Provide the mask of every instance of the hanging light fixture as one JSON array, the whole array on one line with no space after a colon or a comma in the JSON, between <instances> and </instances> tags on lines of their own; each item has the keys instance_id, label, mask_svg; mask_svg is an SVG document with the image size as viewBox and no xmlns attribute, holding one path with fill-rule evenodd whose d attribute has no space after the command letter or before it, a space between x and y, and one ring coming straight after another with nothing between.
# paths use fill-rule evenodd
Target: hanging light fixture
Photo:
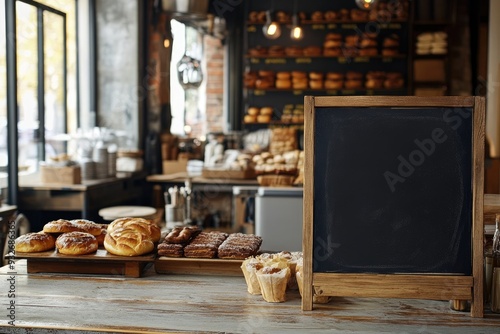
<instances>
[{"instance_id":1,"label":"hanging light fixture","mask_svg":"<svg viewBox=\"0 0 500 334\"><path fill-rule=\"evenodd\" d=\"M290 36L292 39L299 40L303 38L303 31L301 27L298 23L297 4L297 0L295 0L294 3L294 13L292 19L292 27Z\"/></svg>"},{"instance_id":2,"label":"hanging light fixture","mask_svg":"<svg viewBox=\"0 0 500 334\"><path fill-rule=\"evenodd\" d=\"M358 7L365 10L369 10L373 8L375 8L374 7L378 1L379 0L355 0L356 3Z\"/></svg>"},{"instance_id":3,"label":"hanging light fixture","mask_svg":"<svg viewBox=\"0 0 500 334\"><path fill-rule=\"evenodd\" d=\"M266 14L266 22L263 27L263 32L265 37L269 39L277 39L281 34L281 28L279 24L275 21L272 20L271 11L267 11Z\"/></svg>"}]
</instances>

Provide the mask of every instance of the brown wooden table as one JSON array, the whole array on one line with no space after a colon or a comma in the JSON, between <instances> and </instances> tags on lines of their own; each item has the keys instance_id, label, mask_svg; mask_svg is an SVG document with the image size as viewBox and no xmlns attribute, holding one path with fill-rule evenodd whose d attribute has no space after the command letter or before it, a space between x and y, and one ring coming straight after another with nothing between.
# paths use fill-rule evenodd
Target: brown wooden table
<instances>
[{"instance_id":1,"label":"brown wooden table","mask_svg":"<svg viewBox=\"0 0 500 334\"><path fill-rule=\"evenodd\" d=\"M299 291L293 289L287 293L287 301L283 303L267 303L258 295L248 294L244 277L189 275L164 275L156 274L153 267L149 268L141 278L125 278L121 276L80 276L64 274L26 274L25 260L19 260L12 271L5 267L0 269L1 286L4 291L0 296L0 304L6 306L9 302L6 291L8 278L15 275L15 327L9 327L5 309L0 319L0 332L17 333L76 333L101 332L124 333L282 333L332 333L347 332L355 334L380 333L420 333L463 334L497 333L500 326L500 314L492 314L487 310L484 318L471 318L469 313L450 310L448 301L439 301L375 298L335 298L327 304L315 304L313 311L301 311Z\"/></svg>"}]
</instances>

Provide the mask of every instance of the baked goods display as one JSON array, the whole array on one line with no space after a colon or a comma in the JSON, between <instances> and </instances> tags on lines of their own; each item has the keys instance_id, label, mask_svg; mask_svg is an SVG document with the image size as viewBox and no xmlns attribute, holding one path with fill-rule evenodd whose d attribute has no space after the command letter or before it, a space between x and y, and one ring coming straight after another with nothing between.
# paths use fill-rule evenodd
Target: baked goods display
<instances>
[{"instance_id":1,"label":"baked goods display","mask_svg":"<svg viewBox=\"0 0 500 334\"><path fill-rule=\"evenodd\" d=\"M264 300L271 303L282 302L286 301L286 294L287 290L297 289L296 270L297 263L302 257L302 252L288 252L284 251L275 254L265 253L245 259L241 265L241 269L244 275L247 286L247 290L250 294L257 295L261 294Z\"/></svg>"},{"instance_id":2,"label":"baked goods display","mask_svg":"<svg viewBox=\"0 0 500 334\"><path fill-rule=\"evenodd\" d=\"M248 16L247 29L245 36L245 75L243 79L247 89L243 94L244 104L247 109L242 111L243 129L251 131L264 128L264 124L269 124L273 128L279 125L294 127L304 123L304 110L294 106L302 104L304 95L397 95L404 94L408 85L408 76L410 70L406 37L410 35L411 22L408 18L409 0L380 0L368 10L361 10L355 3L346 1L332 2L313 1L297 12L292 11L293 5L286 1L271 12L272 20L279 22L277 12L281 11L280 19L289 20L295 12L306 37L302 40L294 40L284 35L277 39L267 39L261 32L262 26L266 21L265 14L261 13L262 6L250 2L246 8ZM260 108L272 105L273 111L271 117L260 115ZM423 35L420 40L429 51L429 35ZM288 33L291 27L290 20L280 26ZM445 36L431 34L433 39L445 38Z\"/></svg>"},{"instance_id":3,"label":"baked goods display","mask_svg":"<svg viewBox=\"0 0 500 334\"><path fill-rule=\"evenodd\" d=\"M64 233L58 236L56 240L55 245L59 253L69 255L83 255L93 253L97 251L98 247L98 242L95 236L89 233L83 232L67 232L69 233Z\"/></svg>"},{"instance_id":4,"label":"baked goods display","mask_svg":"<svg viewBox=\"0 0 500 334\"><path fill-rule=\"evenodd\" d=\"M107 251L112 254L122 256L140 256L152 252L154 248L154 244L150 236L143 233L140 230L129 227L124 228L120 227L107 232L104 242L104 246Z\"/></svg>"},{"instance_id":5,"label":"baked goods display","mask_svg":"<svg viewBox=\"0 0 500 334\"><path fill-rule=\"evenodd\" d=\"M18 252L29 253L42 252L54 249L55 245L55 239L53 235L43 232L38 232L36 233L32 232L20 236L15 239L15 251Z\"/></svg>"},{"instance_id":6,"label":"baked goods display","mask_svg":"<svg viewBox=\"0 0 500 334\"><path fill-rule=\"evenodd\" d=\"M200 232L197 228L187 227L181 227L177 232L173 231L168 234L165 238L158 246L158 256L175 257L199 258L212 259L216 258L223 259L238 259L242 260L248 257L256 255L262 242L262 238L252 234L232 233L230 234L218 231ZM189 231L189 235L182 241L176 238L172 239L169 234L180 234L184 231Z\"/></svg>"},{"instance_id":7,"label":"baked goods display","mask_svg":"<svg viewBox=\"0 0 500 334\"><path fill-rule=\"evenodd\" d=\"M273 154L269 152L263 152L254 156L253 161L255 164L254 170L255 169L257 175L288 175L295 176L297 173L297 167L300 157L301 151L297 150L289 151L280 154Z\"/></svg>"},{"instance_id":8,"label":"baked goods display","mask_svg":"<svg viewBox=\"0 0 500 334\"><path fill-rule=\"evenodd\" d=\"M248 108L246 113L244 117L244 122L247 123L269 123L272 119L274 111L272 107L267 106L263 107L257 107L253 106Z\"/></svg>"},{"instance_id":9,"label":"baked goods display","mask_svg":"<svg viewBox=\"0 0 500 334\"><path fill-rule=\"evenodd\" d=\"M447 54L448 45L447 38L447 33L443 31L438 31L434 32L424 32L417 35L417 39L415 47L415 51L417 55L431 55L429 54L438 55L442 55Z\"/></svg>"}]
</instances>

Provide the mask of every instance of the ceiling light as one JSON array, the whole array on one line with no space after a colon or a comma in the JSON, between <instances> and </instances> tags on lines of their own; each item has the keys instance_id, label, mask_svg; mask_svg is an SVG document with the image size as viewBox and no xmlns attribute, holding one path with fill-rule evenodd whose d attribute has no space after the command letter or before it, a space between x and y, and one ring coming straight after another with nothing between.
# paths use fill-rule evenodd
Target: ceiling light
<instances>
[{"instance_id":1,"label":"ceiling light","mask_svg":"<svg viewBox=\"0 0 500 334\"><path fill-rule=\"evenodd\" d=\"M373 8L375 8L374 7L378 1L379 0L355 0L356 3L358 7L365 10L369 10Z\"/></svg>"},{"instance_id":2,"label":"ceiling light","mask_svg":"<svg viewBox=\"0 0 500 334\"><path fill-rule=\"evenodd\" d=\"M302 28L298 25L298 18L296 14L295 14L292 19L292 25L291 34L290 36L292 39L299 40L303 38L303 32Z\"/></svg>"},{"instance_id":3,"label":"ceiling light","mask_svg":"<svg viewBox=\"0 0 500 334\"><path fill-rule=\"evenodd\" d=\"M272 20L270 11L266 11L266 22L263 27L263 32L265 37L269 39L277 39L281 34L281 29L280 25L276 22Z\"/></svg>"}]
</instances>

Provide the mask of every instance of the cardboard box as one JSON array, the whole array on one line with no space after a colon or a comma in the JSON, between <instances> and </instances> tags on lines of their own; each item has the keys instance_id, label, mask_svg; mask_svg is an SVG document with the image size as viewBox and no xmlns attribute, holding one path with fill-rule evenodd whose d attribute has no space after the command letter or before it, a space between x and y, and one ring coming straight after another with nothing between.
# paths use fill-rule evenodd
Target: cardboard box
<instances>
[{"instance_id":1,"label":"cardboard box","mask_svg":"<svg viewBox=\"0 0 500 334\"><path fill-rule=\"evenodd\" d=\"M40 165L41 179L43 183L69 184L81 184L81 166L70 166L60 167L44 165Z\"/></svg>"},{"instance_id":2,"label":"cardboard box","mask_svg":"<svg viewBox=\"0 0 500 334\"><path fill-rule=\"evenodd\" d=\"M187 166L188 160L164 160L163 163L163 174L172 174L182 172L186 172L187 170Z\"/></svg>"}]
</instances>

